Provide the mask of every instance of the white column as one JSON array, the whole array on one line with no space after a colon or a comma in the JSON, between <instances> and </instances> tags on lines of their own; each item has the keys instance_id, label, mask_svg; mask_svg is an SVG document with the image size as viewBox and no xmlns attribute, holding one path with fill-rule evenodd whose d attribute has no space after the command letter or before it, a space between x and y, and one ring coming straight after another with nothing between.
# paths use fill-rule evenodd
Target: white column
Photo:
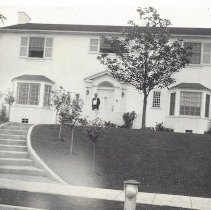
<instances>
[{"instance_id":1,"label":"white column","mask_svg":"<svg viewBox=\"0 0 211 210\"><path fill-rule=\"evenodd\" d=\"M43 107L44 97L45 84L44 83L40 83L40 88L39 101L39 107Z\"/></svg>"}]
</instances>

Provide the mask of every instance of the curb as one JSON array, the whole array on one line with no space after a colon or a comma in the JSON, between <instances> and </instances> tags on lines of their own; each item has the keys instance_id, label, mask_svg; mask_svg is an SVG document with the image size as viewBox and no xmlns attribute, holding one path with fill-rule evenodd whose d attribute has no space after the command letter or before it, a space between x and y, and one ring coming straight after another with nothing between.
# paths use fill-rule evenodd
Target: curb
<instances>
[{"instance_id":1,"label":"curb","mask_svg":"<svg viewBox=\"0 0 211 210\"><path fill-rule=\"evenodd\" d=\"M35 151L32 147L31 142L31 133L34 127L38 125L32 125L29 129L27 135L27 149L31 157L37 164L42 166L42 168L46 170L49 174L51 178L56 181L63 184L68 184L54 172L40 157Z\"/></svg>"},{"instance_id":2,"label":"curb","mask_svg":"<svg viewBox=\"0 0 211 210\"><path fill-rule=\"evenodd\" d=\"M0 124L0 128L10 123L12 122L5 122L7 123Z\"/></svg>"}]
</instances>

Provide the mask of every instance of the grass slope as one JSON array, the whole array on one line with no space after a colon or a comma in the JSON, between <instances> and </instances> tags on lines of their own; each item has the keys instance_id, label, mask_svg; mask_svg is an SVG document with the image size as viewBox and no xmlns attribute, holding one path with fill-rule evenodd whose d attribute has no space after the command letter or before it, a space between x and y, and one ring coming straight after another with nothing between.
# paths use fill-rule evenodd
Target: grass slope
<instances>
[{"instance_id":1,"label":"grass slope","mask_svg":"<svg viewBox=\"0 0 211 210\"><path fill-rule=\"evenodd\" d=\"M105 141L100 144L97 149L97 174L94 178L90 175L91 165L91 151L87 144L83 129L80 127L75 128L75 141L74 150L75 154L71 157L68 155L69 149L70 129L66 127L63 131L64 142L55 141L59 129L54 125L40 125L35 127L32 133L32 146L41 157L55 172L71 184L106 188L119 189L123 189L123 181L130 179L134 179L140 182L140 191L149 192L153 192L169 194L177 194L207 197L211 197L211 136L207 135L187 134L162 132L158 132L145 130L112 129L108 129L107 135Z\"/></svg>"}]
</instances>

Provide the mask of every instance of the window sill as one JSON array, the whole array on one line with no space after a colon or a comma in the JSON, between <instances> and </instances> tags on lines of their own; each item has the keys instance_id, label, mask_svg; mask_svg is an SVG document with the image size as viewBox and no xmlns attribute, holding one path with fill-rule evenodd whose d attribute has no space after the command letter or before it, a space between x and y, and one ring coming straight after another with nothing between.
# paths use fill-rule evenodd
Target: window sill
<instances>
[{"instance_id":1,"label":"window sill","mask_svg":"<svg viewBox=\"0 0 211 210\"><path fill-rule=\"evenodd\" d=\"M29 57L23 57L19 56L20 59L22 59L34 61L39 61L52 60L52 58L43 58Z\"/></svg>"},{"instance_id":2,"label":"window sill","mask_svg":"<svg viewBox=\"0 0 211 210\"><path fill-rule=\"evenodd\" d=\"M168 118L178 118L183 119L181 118L195 119L205 120L209 121L209 118L198 116L184 115L181 115L177 116L168 116Z\"/></svg>"},{"instance_id":3,"label":"window sill","mask_svg":"<svg viewBox=\"0 0 211 210\"><path fill-rule=\"evenodd\" d=\"M151 109L160 110L161 110L161 107L151 107Z\"/></svg>"}]
</instances>

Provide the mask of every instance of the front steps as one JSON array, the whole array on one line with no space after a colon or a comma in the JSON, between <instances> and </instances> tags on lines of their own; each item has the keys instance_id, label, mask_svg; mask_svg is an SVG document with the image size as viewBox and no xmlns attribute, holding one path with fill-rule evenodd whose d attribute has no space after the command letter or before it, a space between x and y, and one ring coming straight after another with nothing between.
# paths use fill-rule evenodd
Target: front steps
<instances>
[{"instance_id":1,"label":"front steps","mask_svg":"<svg viewBox=\"0 0 211 210\"><path fill-rule=\"evenodd\" d=\"M47 177L47 172L35 165L34 161L31 159L29 154L27 150L26 137L27 139L27 133L29 126L28 124L14 123L9 123L0 128L0 178L4 177L5 178L12 177L12 179L23 180L29 181L30 180L34 180L43 182L54 182Z\"/></svg>"}]
</instances>

